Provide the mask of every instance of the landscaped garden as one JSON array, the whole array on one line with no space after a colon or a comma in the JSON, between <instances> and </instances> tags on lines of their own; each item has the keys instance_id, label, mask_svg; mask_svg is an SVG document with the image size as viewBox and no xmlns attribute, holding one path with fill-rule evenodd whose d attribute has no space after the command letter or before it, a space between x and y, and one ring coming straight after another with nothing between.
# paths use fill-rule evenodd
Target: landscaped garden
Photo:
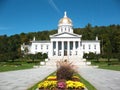
<instances>
[{"instance_id":1,"label":"landscaped garden","mask_svg":"<svg viewBox=\"0 0 120 90\"><path fill-rule=\"evenodd\" d=\"M0 63L0 72L9 71L17 70L28 69L33 68L33 66L39 66L40 64L40 62L45 61L45 58L47 58L47 54L46 53L42 54L43 53L39 53L35 54L32 54L24 55L24 57L16 59L5 60L3 59Z\"/></svg>"},{"instance_id":2,"label":"landscaped garden","mask_svg":"<svg viewBox=\"0 0 120 90\"><path fill-rule=\"evenodd\" d=\"M36 65L34 63L20 62L13 63L9 62L3 62L1 63L0 64L0 72L11 71L16 70L29 69L34 67L32 66Z\"/></svg>"},{"instance_id":3,"label":"landscaped garden","mask_svg":"<svg viewBox=\"0 0 120 90\"><path fill-rule=\"evenodd\" d=\"M92 65L98 66L98 67L102 69L106 69L113 70L120 71L120 61L119 61L116 59L111 59L108 63L108 60L106 59L100 58L99 61L93 60L95 59L91 60L90 60Z\"/></svg>"},{"instance_id":4,"label":"landscaped garden","mask_svg":"<svg viewBox=\"0 0 120 90\"><path fill-rule=\"evenodd\" d=\"M22 59L18 59L20 60L15 60L13 63L12 60L10 60L6 62L0 62L0 72L11 71L16 70L29 69L33 68L33 66L36 66L34 65L39 66L40 64L40 60L36 60L32 61L33 60L28 60L24 59L26 60Z\"/></svg>"},{"instance_id":5,"label":"landscaped garden","mask_svg":"<svg viewBox=\"0 0 120 90\"><path fill-rule=\"evenodd\" d=\"M104 55L100 54L95 54L91 52L89 53L85 53L83 57L86 58L87 61L90 61L93 66L98 66L98 68L107 69L111 70L115 70L120 71L120 57L119 56L115 54L112 54L108 55L110 54L106 55L108 54Z\"/></svg>"},{"instance_id":6,"label":"landscaped garden","mask_svg":"<svg viewBox=\"0 0 120 90\"><path fill-rule=\"evenodd\" d=\"M36 88L39 90L86 90L86 88L89 90L96 90L89 82L84 79L78 74L77 73L75 66L71 63L67 61L61 61L57 62L57 71L53 73L47 77L43 80L39 82L27 90L36 90Z\"/></svg>"}]
</instances>

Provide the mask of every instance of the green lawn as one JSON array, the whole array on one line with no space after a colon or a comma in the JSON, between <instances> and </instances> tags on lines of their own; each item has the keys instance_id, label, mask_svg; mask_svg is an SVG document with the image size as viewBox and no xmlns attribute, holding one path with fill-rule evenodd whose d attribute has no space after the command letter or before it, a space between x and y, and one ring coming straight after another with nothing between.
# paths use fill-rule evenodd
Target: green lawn
<instances>
[{"instance_id":1,"label":"green lawn","mask_svg":"<svg viewBox=\"0 0 120 90\"><path fill-rule=\"evenodd\" d=\"M20 65L3 65L1 66L0 64L0 72L8 71L19 70L24 69L28 69L33 67L33 64L21 64L23 65L18 66Z\"/></svg>"},{"instance_id":2,"label":"green lawn","mask_svg":"<svg viewBox=\"0 0 120 90\"><path fill-rule=\"evenodd\" d=\"M80 75L78 73L79 78L80 76L80 81L85 84L86 88L89 90L97 90L93 85L86 80Z\"/></svg>"},{"instance_id":3,"label":"green lawn","mask_svg":"<svg viewBox=\"0 0 120 90\"><path fill-rule=\"evenodd\" d=\"M40 65L40 60L39 59L35 59L34 61L26 59L25 59L19 58L21 59L17 59L13 62L12 60L8 60L7 62L0 62L0 72L10 71L17 70L28 69L33 68L34 65Z\"/></svg>"},{"instance_id":4,"label":"green lawn","mask_svg":"<svg viewBox=\"0 0 120 90\"><path fill-rule=\"evenodd\" d=\"M112 70L120 71L120 65L114 65L116 66L112 65L109 65L111 66L105 65L107 66L99 66L99 68Z\"/></svg>"},{"instance_id":5,"label":"green lawn","mask_svg":"<svg viewBox=\"0 0 120 90\"><path fill-rule=\"evenodd\" d=\"M32 66L36 64L32 63L28 63L18 62L13 63L15 62L11 63L7 63L9 62L5 63L1 63L0 66L0 72L11 71L16 70L29 69L34 67Z\"/></svg>"},{"instance_id":6,"label":"green lawn","mask_svg":"<svg viewBox=\"0 0 120 90\"><path fill-rule=\"evenodd\" d=\"M99 68L113 70L120 71L120 61L119 61L116 59L111 59L109 63L107 60L108 59L102 59L102 58L98 61L100 62L94 61L96 60L91 60L92 64L92 65L96 65L100 67Z\"/></svg>"}]
</instances>

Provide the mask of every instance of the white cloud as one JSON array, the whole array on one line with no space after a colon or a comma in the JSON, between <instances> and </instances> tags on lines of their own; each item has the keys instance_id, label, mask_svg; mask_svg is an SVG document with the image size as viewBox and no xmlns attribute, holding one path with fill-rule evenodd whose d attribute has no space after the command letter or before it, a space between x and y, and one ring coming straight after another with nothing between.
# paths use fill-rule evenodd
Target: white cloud
<instances>
[{"instance_id":1,"label":"white cloud","mask_svg":"<svg viewBox=\"0 0 120 90\"><path fill-rule=\"evenodd\" d=\"M59 13L60 13L60 11L56 4L55 4L53 0L49 0L49 4Z\"/></svg>"}]
</instances>

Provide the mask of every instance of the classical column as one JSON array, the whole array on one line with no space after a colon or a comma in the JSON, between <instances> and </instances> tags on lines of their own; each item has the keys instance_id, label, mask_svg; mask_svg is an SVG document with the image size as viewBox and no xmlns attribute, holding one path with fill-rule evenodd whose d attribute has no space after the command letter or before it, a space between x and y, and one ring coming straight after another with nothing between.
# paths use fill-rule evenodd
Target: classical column
<instances>
[{"instance_id":1,"label":"classical column","mask_svg":"<svg viewBox=\"0 0 120 90\"><path fill-rule=\"evenodd\" d=\"M53 41L51 41L51 49L52 53L51 51L51 56L53 56L53 52L54 50L53 45Z\"/></svg>"},{"instance_id":2,"label":"classical column","mask_svg":"<svg viewBox=\"0 0 120 90\"><path fill-rule=\"evenodd\" d=\"M58 41L56 41L56 56L58 56Z\"/></svg>"},{"instance_id":3,"label":"classical column","mask_svg":"<svg viewBox=\"0 0 120 90\"><path fill-rule=\"evenodd\" d=\"M73 54L71 55L75 55L75 41L73 41Z\"/></svg>"},{"instance_id":4,"label":"classical column","mask_svg":"<svg viewBox=\"0 0 120 90\"><path fill-rule=\"evenodd\" d=\"M62 45L61 56L64 56L64 41L61 41Z\"/></svg>"},{"instance_id":5,"label":"classical column","mask_svg":"<svg viewBox=\"0 0 120 90\"><path fill-rule=\"evenodd\" d=\"M80 55L80 41L78 41L78 55Z\"/></svg>"},{"instance_id":6,"label":"classical column","mask_svg":"<svg viewBox=\"0 0 120 90\"><path fill-rule=\"evenodd\" d=\"M67 54L69 57L70 53L70 42L68 40L67 45Z\"/></svg>"}]
</instances>

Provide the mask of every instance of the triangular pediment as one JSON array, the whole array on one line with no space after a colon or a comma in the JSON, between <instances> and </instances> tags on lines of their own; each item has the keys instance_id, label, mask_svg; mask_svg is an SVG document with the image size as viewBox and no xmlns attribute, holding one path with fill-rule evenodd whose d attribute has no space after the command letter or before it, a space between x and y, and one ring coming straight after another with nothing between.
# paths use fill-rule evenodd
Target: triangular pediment
<instances>
[{"instance_id":1,"label":"triangular pediment","mask_svg":"<svg viewBox=\"0 0 120 90\"><path fill-rule=\"evenodd\" d=\"M60 38L67 37L74 37L72 38L77 37L82 37L80 35L72 33L64 32L65 33L56 34L49 36L52 37L57 37L55 38L59 37L57 38L62 37Z\"/></svg>"}]
</instances>

